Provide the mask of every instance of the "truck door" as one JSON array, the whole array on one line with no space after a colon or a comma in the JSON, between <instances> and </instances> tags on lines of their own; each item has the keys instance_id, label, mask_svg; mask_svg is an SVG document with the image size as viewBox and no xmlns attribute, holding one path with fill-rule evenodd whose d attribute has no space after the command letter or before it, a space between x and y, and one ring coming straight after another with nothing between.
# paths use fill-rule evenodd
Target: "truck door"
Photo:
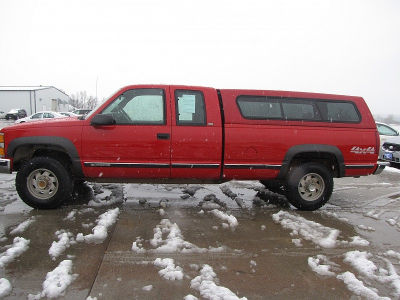
<instances>
[{"instance_id":1,"label":"truck door","mask_svg":"<svg viewBox=\"0 0 400 300\"><path fill-rule=\"evenodd\" d=\"M221 174L222 142L222 136L221 115L219 107L218 95L215 89L207 88L203 88L171 86L170 90L172 109L172 129L171 152L171 178L185 178L211 180L219 179Z\"/></svg>"},{"instance_id":2,"label":"truck door","mask_svg":"<svg viewBox=\"0 0 400 300\"><path fill-rule=\"evenodd\" d=\"M134 88L125 90L99 113L112 115L116 124L100 126L94 126L89 123L83 128L82 148L84 169L85 175L89 177L118 178L168 178L170 174L170 140L171 132L170 121L169 100L168 89L156 87L152 88Z\"/></svg>"}]
</instances>

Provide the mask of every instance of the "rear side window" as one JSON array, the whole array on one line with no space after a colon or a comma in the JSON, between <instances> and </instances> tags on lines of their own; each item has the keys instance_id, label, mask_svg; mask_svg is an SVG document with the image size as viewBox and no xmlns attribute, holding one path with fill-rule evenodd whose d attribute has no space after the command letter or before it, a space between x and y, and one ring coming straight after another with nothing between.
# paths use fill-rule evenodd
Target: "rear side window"
<instances>
[{"instance_id":1,"label":"rear side window","mask_svg":"<svg viewBox=\"0 0 400 300\"><path fill-rule=\"evenodd\" d=\"M279 102L275 100L264 97L256 97L240 96L237 101L240 111L243 117L247 119L282 119L282 115L281 106Z\"/></svg>"},{"instance_id":2,"label":"rear side window","mask_svg":"<svg viewBox=\"0 0 400 300\"><path fill-rule=\"evenodd\" d=\"M206 112L204 98L202 91L182 90L176 90L175 95L176 115L177 125L190 125L188 126L200 125L198 126L206 125Z\"/></svg>"},{"instance_id":3,"label":"rear side window","mask_svg":"<svg viewBox=\"0 0 400 300\"><path fill-rule=\"evenodd\" d=\"M353 103L345 102L318 102L318 106L322 113L326 115L325 119L331 122L359 122L360 118L358 113Z\"/></svg>"},{"instance_id":4,"label":"rear side window","mask_svg":"<svg viewBox=\"0 0 400 300\"><path fill-rule=\"evenodd\" d=\"M361 119L360 115L354 103L347 101L336 101L321 99L281 98L283 97L245 96L239 96L236 101L241 114L245 119L262 120L270 120L279 119L284 120L307 121L339 122L344 123L359 123Z\"/></svg>"},{"instance_id":5,"label":"rear side window","mask_svg":"<svg viewBox=\"0 0 400 300\"><path fill-rule=\"evenodd\" d=\"M294 101L283 101L282 104L283 111L284 113L285 119L292 120L305 120L316 121L320 120L320 118L316 108L315 107L312 102L308 101L309 102L300 101L302 102Z\"/></svg>"}]
</instances>

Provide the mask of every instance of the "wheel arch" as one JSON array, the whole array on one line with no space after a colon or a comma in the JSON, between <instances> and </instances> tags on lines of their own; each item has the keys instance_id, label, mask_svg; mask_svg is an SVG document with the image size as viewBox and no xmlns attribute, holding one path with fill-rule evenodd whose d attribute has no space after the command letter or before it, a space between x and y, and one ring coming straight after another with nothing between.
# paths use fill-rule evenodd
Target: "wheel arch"
<instances>
[{"instance_id":1,"label":"wheel arch","mask_svg":"<svg viewBox=\"0 0 400 300\"><path fill-rule=\"evenodd\" d=\"M70 162L72 174L76 177L80 177L83 178L83 174L79 154L74 144L68 138L49 136L36 136L32 137L23 137L12 140L7 147L7 156L13 158L14 170L18 170L20 163L33 157L42 156L49 156L61 161L62 162Z\"/></svg>"},{"instance_id":2,"label":"wheel arch","mask_svg":"<svg viewBox=\"0 0 400 300\"><path fill-rule=\"evenodd\" d=\"M284 179L287 175L292 165L300 164L303 162L318 162L322 163L332 170L335 177L343 177L345 174L345 167L343 155L339 148L335 146L331 145L317 144L305 144L301 145L297 145L290 148L285 155L278 177L280 179Z\"/></svg>"}]
</instances>

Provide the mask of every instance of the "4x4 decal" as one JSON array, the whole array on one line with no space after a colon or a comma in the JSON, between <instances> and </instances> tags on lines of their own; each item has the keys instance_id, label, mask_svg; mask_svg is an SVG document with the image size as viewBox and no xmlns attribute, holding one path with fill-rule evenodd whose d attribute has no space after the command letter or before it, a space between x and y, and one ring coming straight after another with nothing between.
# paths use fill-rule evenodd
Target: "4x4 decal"
<instances>
[{"instance_id":1,"label":"4x4 decal","mask_svg":"<svg viewBox=\"0 0 400 300\"><path fill-rule=\"evenodd\" d=\"M363 148L358 146L353 146L350 151L351 152L357 154L375 154L375 147L367 147Z\"/></svg>"}]
</instances>

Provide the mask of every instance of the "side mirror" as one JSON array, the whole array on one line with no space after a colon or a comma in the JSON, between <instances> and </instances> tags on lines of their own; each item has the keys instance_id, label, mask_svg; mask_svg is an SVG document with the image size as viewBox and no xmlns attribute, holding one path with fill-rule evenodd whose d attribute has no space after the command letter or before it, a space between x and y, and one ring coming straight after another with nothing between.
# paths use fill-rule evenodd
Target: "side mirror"
<instances>
[{"instance_id":1,"label":"side mirror","mask_svg":"<svg viewBox=\"0 0 400 300\"><path fill-rule=\"evenodd\" d=\"M91 121L91 125L96 126L113 125L116 123L114 117L110 114L98 114L94 116Z\"/></svg>"}]
</instances>

